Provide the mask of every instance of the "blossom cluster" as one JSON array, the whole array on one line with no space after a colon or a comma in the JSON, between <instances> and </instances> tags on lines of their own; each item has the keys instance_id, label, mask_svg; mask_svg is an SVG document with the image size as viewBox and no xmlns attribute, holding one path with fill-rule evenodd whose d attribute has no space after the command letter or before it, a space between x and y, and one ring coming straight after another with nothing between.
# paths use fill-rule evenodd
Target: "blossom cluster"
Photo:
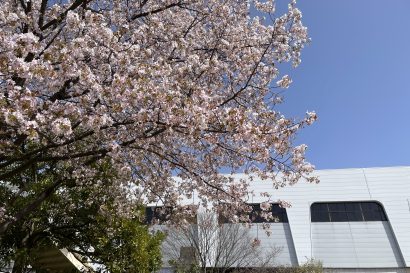
<instances>
[{"instance_id":1,"label":"blossom cluster","mask_svg":"<svg viewBox=\"0 0 410 273\"><path fill-rule=\"evenodd\" d=\"M314 112L298 120L284 117L275 107L279 100L266 100L277 92L275 84L287 89L292 81L288 75L277 81L280 74L276 64L282 62L290 62L295 66L299 65L301 51L309 39L306 28L301 21L302 16L294 1L290 2L288 11L281 15L276 15L274 1L164 0L140 1L72 0L53 3L39 0L3 0L0 9L0 179L5 181L34 163L51 164L62 170L61 174L81 188L88 187L104 188L104 182L98 176L96 165L108 162L117 174L116 187L106 192L116 200L119 211L126 213L130 199L153 203L159 200L176 207L183 196L191 196L194 191L199 195L201 204L228 202L239 207L247 191L247 181L234 181L220 174L220 170L241 171L270 181L277 187L295 183L302 177L315 180L310 176L313 168L304 158L305 146L294 147L292 140L299 130L316 119ZM267 22L261 17L252 16L253 6L274 21Z\"/></svg>"}]
</instances>

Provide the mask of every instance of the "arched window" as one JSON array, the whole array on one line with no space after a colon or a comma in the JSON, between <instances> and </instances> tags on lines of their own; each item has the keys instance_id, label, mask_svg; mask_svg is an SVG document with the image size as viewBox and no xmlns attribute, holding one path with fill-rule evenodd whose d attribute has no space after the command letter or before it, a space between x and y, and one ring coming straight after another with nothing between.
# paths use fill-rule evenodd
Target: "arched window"
<instances>
[{"instance_id":1,"label":"arched window","mask_svg":"<svg viewBox=\"0 0 410 273\"><path fill-rule=\"evenodd\" d=\"M387 218L382 207L379 203L375 202L331 202L327 203L315 203L311 205L311 222L344 222L367 221L387 221Z\"/></svg>"}]
</instances>

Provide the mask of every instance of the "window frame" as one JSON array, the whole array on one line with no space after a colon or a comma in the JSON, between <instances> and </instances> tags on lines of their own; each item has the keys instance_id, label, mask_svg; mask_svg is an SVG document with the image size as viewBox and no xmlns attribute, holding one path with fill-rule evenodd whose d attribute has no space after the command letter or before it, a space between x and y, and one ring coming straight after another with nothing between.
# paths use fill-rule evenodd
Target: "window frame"
<instances>
[{"instance_id":1,"label":"window frame","mask_svg":"<svg viewBox=\"0 0 410 273\"><path fill-rule=\"evenodd\" d=\"M156 206L146 206L145 209L145 224L151 225L153 224L157 224L161 225L165 223L170 220L175 212L175 207L165 205L158 205ZM197 213L192 217L189 217L185 218L189 224L197 224Z\"/></svg>"},{"instance_id":2,"label":"window frame","mask_svg":"<svg viewBox=\"0 0 410 273\"><path fill-rule=\"evenodd\" d=\"M315 202L311 204L310 209L310 214L311 222L315 223L316 222L367 222L388 221L388 219L383 206L380 202L376 201L339 201L335 202Z\"/></svg>"},{"instance_id":3,"label":"window frame","mask_svg":"<svg viewBox=\"0 0 410 273\"><path fill-rule=\"evenodd\" d=\"M262 210L260 206L260 203L248 203L247 205L251 207L251 210L248 212L243 212L243 214L247 214L249 217L250 223L268 223L272 224L277 223L289 223L288 219L287 212L286 208L282 208L278 203L270 203L271 207L270 211L268 212L272 212L273 219L266 219L257 214L263 211ZM229 223L230 223L226 218L221 215L218 217L218 221L220 224ZM239 223L245 223L247 222L239 221ZM276 214L275 212L276 209Z\"/></svg>"}]
</instances>

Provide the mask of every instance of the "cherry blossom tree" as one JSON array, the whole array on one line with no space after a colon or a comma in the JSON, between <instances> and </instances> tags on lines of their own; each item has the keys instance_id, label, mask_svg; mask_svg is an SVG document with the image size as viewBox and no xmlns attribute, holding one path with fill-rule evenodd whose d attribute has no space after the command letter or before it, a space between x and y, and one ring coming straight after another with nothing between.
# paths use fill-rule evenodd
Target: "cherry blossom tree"
<instances>
[{"instance_id":1,"label":"cherry blossom tree","mask_svg":"<svg viewBox=\"0 0 410 273\"><path fill-rule=\"evenodd\" d=\"M274 1L241 0L3 0L0 9L0 186L5 198L0 200L0 236L12 226L28 217L55 193L63 196L68 189L104 189L104 179L96 179L101 165L108 164L116 174L115 185L111 185L106 198L114 199L117 213L126 216L135 203L160 201L177 208L180 198L190 198L193 192L197 192L203 205L217 205L220 201L232 204L231 209L242 205L247 189L247 181L234 181L220 174L221 170L245 173L268 180L277 187L295 183L302 177L315 182L311 174L313 166L304 160L305 145L294 146L292 141L298 130L316 120L315 112L309 112L301 119L287 118L274 108L282 100L277 90L288 87L292 81L288 75L281 75L278 63L289 62L296 67L300 62L301 50L309 40L306 27L301 23L302 15L293 0L284 14L276 14ZM45 181L35 177L48 174L55 178ZM28 196L30 203L18 201ZM92 203L92 197L82 201Z\"/></svg>"}]
</instances>

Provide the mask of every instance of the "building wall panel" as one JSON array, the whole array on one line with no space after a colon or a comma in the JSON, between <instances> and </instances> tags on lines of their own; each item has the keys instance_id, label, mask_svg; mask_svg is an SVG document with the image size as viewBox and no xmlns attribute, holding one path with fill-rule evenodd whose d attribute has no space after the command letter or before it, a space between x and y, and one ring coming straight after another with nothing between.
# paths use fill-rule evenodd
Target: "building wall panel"
<instances>
[{"instance_id":1,"label":"building wall panel","mask_svg":"<svg viewBox=\"0 0 410 273\"><path fill-rule=\"evenodd\" d=\"M250 183L250 191L253 192L246 201L250 203L259 203L266 200L260 196L260 192L268 192L272 194L271 201L282 200L289 201L292 205L287 211L289 224L271 224L272 234L269 238L259 225L252 227L251 231L255 237L261 239L261 247L268 249L273 245L279 246L285 249L278 259L278 263L291 265L300 264L313 257L321 259L324 263L335 270L326 272L405 272L400 267L410 267L410 167L389 167L387 168L346 169L334 170L321 170L314 172L322 181L318 184L310 184L303 180L292 186L275 189L270 181L263 181L256 179ZM376 201L382 203L389 222L362 222L310 223L310 205L315 202L331 202L334 201ZM233 175L234 179L247 178L243 174ZM198 199L196 194L193 199Z\"/></svg>"},{"instance_id":2,"label":"building wall panel","mask_svg":"<svg viewBox=\"0 0 410 273\"><path fill-rule=\"evenodd\" d=\"M346 222L324 223L312 223L312 235L313 257L322 261L325 267L357 268L364 267L402 267L404 266L389 224L384 221L376 222Z\"/></svg>"},{"instance_id":3,"label":"building wall panel","mask_svg":"<svg viewBox=\"0 0 410 273\"><path fill-rule=\"evenodd\" d=\"M392 253L404 261L406 266L410 268L410 167L390 167L386 168L349 169L331 170L320 170L316 172L321 181L318 185L301 181L295 185L274 190L270 182L254 180L250 187L256 195L251 199L254 203L264 201L258 194L265 191L272 193L272 200L285 200L291 202L292 207L287 209L290 229L295 247L296 257L300 265L309 258L313 257L312 226L310 219L310 205L315 202L348 201L379 201L383 206L389 220L388 224L391 232L387 232L382 239L375 239L370 230L362 234L363 238L357 238L353 229L353 236L357 243L369 248L381 240L385 242L386 238L394 243ZM246 178L242 174L236 177Z\"/></svg>"}]
</instances>

